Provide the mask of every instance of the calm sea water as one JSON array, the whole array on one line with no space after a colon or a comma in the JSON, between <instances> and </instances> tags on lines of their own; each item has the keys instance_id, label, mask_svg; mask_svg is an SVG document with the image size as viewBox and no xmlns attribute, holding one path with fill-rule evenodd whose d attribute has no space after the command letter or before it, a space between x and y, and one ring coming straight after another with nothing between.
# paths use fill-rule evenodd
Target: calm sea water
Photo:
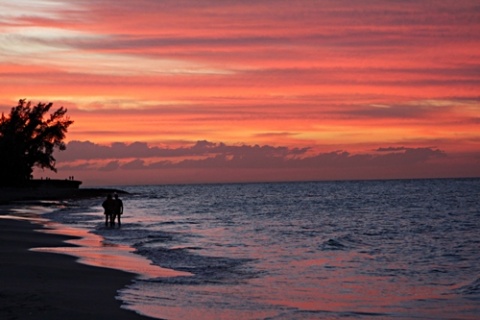
<instances>
[{"instance_id":1,"label":"calm sea water","mask_svg":"<svg viewBox=\"0 0 480 320\"><path fill-rule=\"evenodd\" d=\"M119 296L127 308L156 318L179 319L480 319L480 179L444 179L440 180L416 180L202 185L177 185L120 187L131 194L123 196L125 211L122 228L104 228L100 199L79 201L61 210L47 214L48 218L68 226L88 230L102 237L102 242L111 248L129 246L156 265L186 273L171 277L142 277L120 291Z\"/></svg>"}]
</instances>

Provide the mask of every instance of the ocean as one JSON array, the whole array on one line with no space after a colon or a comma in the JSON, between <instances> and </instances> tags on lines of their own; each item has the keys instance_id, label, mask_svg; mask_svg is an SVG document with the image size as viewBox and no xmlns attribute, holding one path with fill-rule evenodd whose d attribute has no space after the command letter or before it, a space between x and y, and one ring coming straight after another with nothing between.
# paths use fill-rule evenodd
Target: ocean
<instances>
[{"instance_id":1,"label":"ocean","mask_svg":"<svg viewBox=\"0 0 480 320\"><path fill-rule=\"evenodd\" d=\"M123 302L123 307L159 319L417 319L480 319L480 179L433 179L428 180L348 181L324 182L126 186L114 186L130 193L121 196L125 209L121 228L105 227L101 199L79 200L56 204L54 210L42 215L54 229L84 236L81 248L61 248L60 252L81 256L85 262L139 273L132 284L120 290L117 298Z\"/></svg>"}]
</instances>

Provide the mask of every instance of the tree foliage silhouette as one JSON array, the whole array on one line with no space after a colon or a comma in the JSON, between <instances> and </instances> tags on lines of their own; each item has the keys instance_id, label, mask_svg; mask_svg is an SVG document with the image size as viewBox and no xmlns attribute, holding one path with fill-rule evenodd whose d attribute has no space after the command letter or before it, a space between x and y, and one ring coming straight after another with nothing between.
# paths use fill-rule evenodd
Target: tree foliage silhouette
<instances>
[{"instance_id":1,"label":"tree foliage silhouette","mask_svg":"<svg viewBox=\"0 0 480 320\"><path fill-rule=\"evenodd\" d=\"M47 116L54 103L40 103L32 107L31 103L22 98L17 106L12 108L10 113L7 117L2 113L0 120L0 185L7 186L22 185L32 177L33 167L36 166L49 169L55 172L57 171L55 167L56 161L53 155L54 149L65 150L66 146L63 140L69 126L73 123L66 114L67 110L62 107Z\"/></svg>"}]
</instances>

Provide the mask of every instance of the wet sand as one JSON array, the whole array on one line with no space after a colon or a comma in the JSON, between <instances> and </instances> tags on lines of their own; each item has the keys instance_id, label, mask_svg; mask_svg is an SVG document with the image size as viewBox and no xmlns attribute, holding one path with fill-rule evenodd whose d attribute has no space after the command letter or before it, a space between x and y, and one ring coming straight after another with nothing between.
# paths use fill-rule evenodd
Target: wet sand
<instances>
[{"instance_id":1,"label":"wet sand","mask_svg":"<svg viewBox=\"0 0 480 320\"><path fill-rule=\"evenodd\" d=\"M114 319L118 320L129 319L152 319L121 308L121 303L115 299L118 290L130 283L135 275L130 273L107 268L87 266L76 262L76 258L66 255L44 252L29 251L30 248L43 247L64 247L69 245L62 242L73 237L35 232L40 226L29 222L9 219L0 219L0 319L68 319L72 320L79 319Z\"/></svg>"}]
</instances>

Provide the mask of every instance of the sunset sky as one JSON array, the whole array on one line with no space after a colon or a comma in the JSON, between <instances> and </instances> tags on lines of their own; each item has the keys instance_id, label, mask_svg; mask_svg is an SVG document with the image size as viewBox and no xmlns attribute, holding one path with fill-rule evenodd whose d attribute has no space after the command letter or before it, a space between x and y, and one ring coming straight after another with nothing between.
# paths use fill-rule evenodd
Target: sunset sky
<instances>
[{"instance_id":1,"label":"sunset sky","mask_svg":"<svg viewBox=\"0 0 480 320\"><path fill-rule=\"evenodd\" d=\"M53 102L56 109L64 105L74 123L67 134L68 150L56 153L58 174L36 170L36 177L65 178L72 175L88 185L362 179L445 177L480 177L480 3L474 0L393 1L389 0L305 0L209 1L187 0L90 1L82 0L0 0L0 111L7 113L22 98L36 102Z\"/></svg>"}]
</instances>

